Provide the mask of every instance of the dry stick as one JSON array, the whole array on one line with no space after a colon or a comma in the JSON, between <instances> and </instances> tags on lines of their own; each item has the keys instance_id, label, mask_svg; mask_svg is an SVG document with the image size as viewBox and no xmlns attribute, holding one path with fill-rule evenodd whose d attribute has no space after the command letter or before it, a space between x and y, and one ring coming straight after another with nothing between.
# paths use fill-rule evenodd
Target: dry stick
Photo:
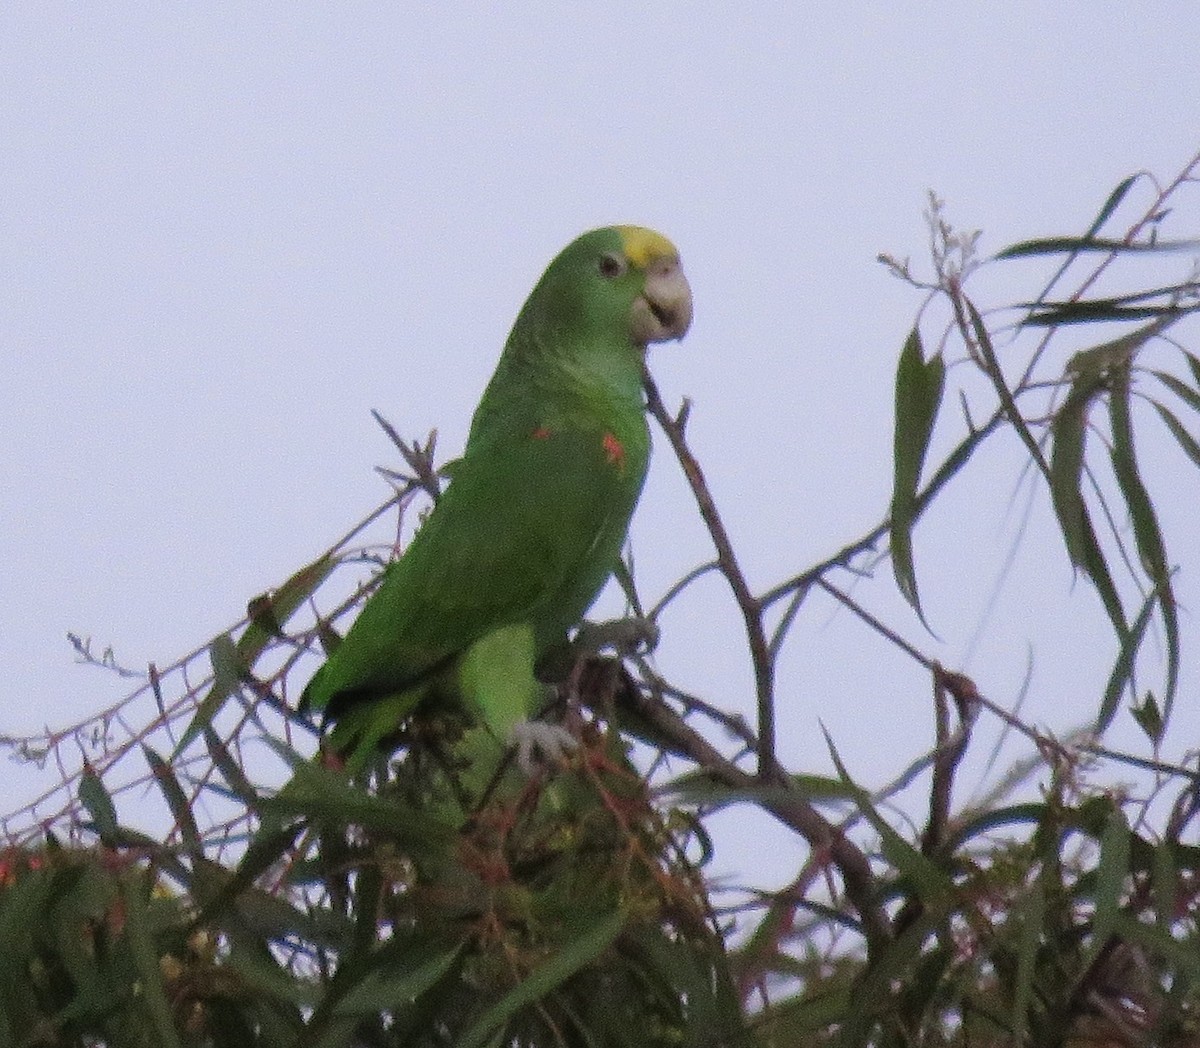
<instances>
[{"instance_id":1,"label":"dry stick","mask_svg":"<svg viewBox=\"0 0 1200 1048\"><path fill-rule=\"evenodd\" d=\"M731 543L706 484L701 467L685 442L683 414L677 419L670 416L648 371L643 368L643 382L646 393L648 410L664 431L683 470L718 554L718 566L730 586L743 619L754 672L757 707L758 742L757 751L759 779L766 781L775 765L775 716L773 698L774 667L762 619L762 604L751 592L738 563Z\"/></svg>"},{"instance_id":2,"label":"dry stick","mask_svg":"<svg viewBox=\"0 0 1200 1048\"><path fill-rule=\"evenodd\" d=\"M973 683L963 676L934 672L933 679L936 742L933 757L928 820L921 839L921 853L934 859L942 844L949 823L954 776L968 746L972 726L979 708ZM913 893L896 915L895 926L897 934L901 935L925 913L925 903L919 894ZM948 685L958 676L959 691L952 692L958 716L958 726L952 733L949 721L947 696L951 693Z\"/></svg>"},{"instance_id":3,"label":"dry stick","mask_svg":"<svg viewBox=\"0 0 1200 1048\"><path fill-rule=\"evenodd\" d=\"M973 681L963 673L945 669L940 663L926 655L886 625L843 592L822 578L818 578L814 583L832 596L873 629L903 651L919 664L931 672L936 682L949 691L961 708L983 707L1003 721L1010 727L1029 738L1045 756L1069 760L1070 755L1066 748L1055 740L1040 734L1006 709L982 695Z\"/></svg>"},{"instance_id":4,"label":"dry stick","mask_svg":"<svg viewBox=\"0 0 1200 1048\"><path fill-rule=\"evenodd\" d=\"M669 707L653 698L636 685L622 689L622 698L635 706L636 713L713 778L735 790L756 791L754 801L786 826L800 834L808 843L813 852L827 857L840 871L848 898L858 912L869 953L873 955L892 939L892 929L886 913L878 902L877 883L866 855L837 827L824 818L805 798L791 788L787 773L776 764L772 765L767 782L771 789L761 792L762 779L743 770L723 755Z\"/></svg>"},{"instance_id":5,"label":"dry stick","mask_svg":"<svg viewBox=\"0 0 1200 1048\"><path fill-rule=\"evenodd\" d=\"M891 939L891 925L885 912L875 903L876 882L865 854L804 799L789 793L789 777L775 759L773 691L774 668L762 620L762 603L752 595L697 461L684 439L684 414L677 419L671 418L648 371L642 372L648 409L665 433L681 465L718 554L718 566L730 586L743 617L754 671L758 709L757 778L730 762L672 711L632 688L645 716L654 722L704 769L734 789L749 789L760 783L783 787L779 794L760 798L763 807L790 828L800 833L816 853L826 854L840 870L847 895L858 912L871 953Z\"/></svg>"}]
</instances>

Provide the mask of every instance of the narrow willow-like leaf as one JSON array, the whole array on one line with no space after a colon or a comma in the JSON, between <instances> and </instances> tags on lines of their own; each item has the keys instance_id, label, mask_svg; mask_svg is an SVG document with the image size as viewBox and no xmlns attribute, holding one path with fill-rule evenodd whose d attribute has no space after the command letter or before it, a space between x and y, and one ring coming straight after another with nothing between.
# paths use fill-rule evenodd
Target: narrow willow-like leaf
<instances>
[{"instance_id":1,"label":"narrow willow-like leaf","mask_svg":"<svg viewBox=\"0 0 1200 1048\"><path fill-rule=\"evenodd\" d=\"M333 1010L334 1015L371 1015L408 1005L436 985L457 960L462 950L461 944L450 949L438 949L403 942L384 947L371 960L348 992L338 1001Z\"/></svg>"},{"instance_id":2,"label":"narrow willow-like leaf","mask_svg":"<svg viewBox=\"0 0 1200 1048\"><path fill-rule=\"evenodd\" d=\"M120 831L115 806L109 793L99 776L89 762L85 761L78 790L79 799L90 816L94 826L101 839L111 843L117 839Z\"/></svg>"},{"instance_id":3,"label":"narrow willow-like leaf","mask_svg":"<svg viewBox=\"0 0 1200 1048\"><path fill-rule=\"evenodd\" d=\"M300 824L285 827L270 823L260 828L248 846L236 871L230 876L225 876L222 868L205 865L204 870L215 875L206 889L194 892L203 906L203 913L197 923L202 923L216 918L244 892L252 886L259 876L281 859L293 847L303 828Z\"/></svg>"},{"instance_id":4,"label":"narrow willow-like leaf","mask_svg":"<svg viewBox=\"0 0 1200 1048\"><path fill-rule=\"evenodd\" d=\"M166 762L148 745L142 744L142 752L165 799L172 816L179 827L185 845L188 851L194 854L199 854L203 851L200 836L189 802L170 765Z\"/></svg>"},{"instance_id":5,"label":"narrow willow-like leaf","mask_svg":"<svg viewBox=\"0 0 1200 1048\"><path fill-rule=\"evenodd\" d=\"M1154 407L1183 451L1196 466L1200 468L1200 444L1196 441L1172 412L1159 402L1153 401Z\"/></svg>"},{"instance_id":6,"label":"narrow willow-like leaf","mask_svg":"<svg viewBox=\"0 0 1200 1048\"><path fill-rule=\"evenodd\" d=\"M1195 310L1191 308L1184 309L1166 304L1154 304L1142 306L1124 306L1115 304L1112 300L1084 300L1076 302L1035 303L1031 306L1029 314L1020 321L1024 326L1038 327L1107 322L1131 322L1141 320L1159 321L1164 319L1172 322Z\"/></svg>"},{"instance_id":7,"label":"narrow willow-like leaf","mask_svg":"<svg viewBox=\"0 0 1200 1048\"><path fill-rule=\"evenodd\" d=\"M988 376L992 383L1009 424L1014 428L1035 463L1044 475L1048 475L1049 471L1040 448L1020 413L1012 393L1006 382L987 329L979 312L969 299L964 299L974 336L985 365Z\"/></svg>"},{"instance_id":8,"label":"narrow willow-like leaf","mask_svg":"<svg viewBox=\"0 0 1200 1048\"><path fill-rule=\"evenodd\" d=\"M496 1037L519 1010L534 1003L563 984L567 979L599 956L616 938L625 922L625 915L618 910L585 925L574 938L553 954L516 987L493 1005L457 1043L459 1048L482 1048Z\"/></svg>"},{"instance_id":9,"label":"narrow willow-like leaf","mask_svg":"<svg viewBox=\"0 0 1200 1048\"><path fill-rule=\"evenodd\" d=\"M1104 390L1107 384L1107 371L1086 370L1078 374L1064 403L1055 416L1052 426L1053 443L1050 466L1050 485L1051 499L1071 562L1089 576L1096 588L1120 642L1124 643L1128 629L1123 608L1104 555L1097 540L1081 490L1082 486L1087 416L1092 400Z\"/></svg>"},{"instance_id":10,"label":"narrow willow-like leaf","mask_svg":"<svg viewBox=\"0 0 1200 1048\"><path fill-rule=\"evenodd\" d=\"M952 829L945 843L944 848L947 854L954 854L967 842L977 836L993 834L997 830L1009 831L1018 826L1029 824L1037 824L1043 819L1045 807L1043 803L1029 802L983 811Z\"/></svg>"},{"instance_id":11,"label":"narrow willow-like leaf","mask_svg":"<svg viewBox=\"0 0 1200 1048\"><path fill-rule=\"evenodd\" d=\"M1111 193L1082 237L1083 241L1092 242L1108 219L1119 205L1138 176L1130 176L1122 181ZM1052 289L1072 265L1078 256L1078 251L1069 251L1039 296L1038 304L1044 301ZM1020 257L1019 249L1015 255L1006 255L1002 252L1001 257ZM1029 309L1037 308L1036 304Z\"/></svg>"},{"instance_id":12,"label":"narrow willow-like leaf","mask_svg":"<svg viewBox=\"0 0 1200 1048\"><path fill-rule=\"evenodd\" d=\"M1136 657L1156 603L1156 595L1152 593L1144 602L1138 614L1123 640L1108 681L1096 719L1095 732L1100 736L1109 727L1118 707L1121 695L1132 678Z\"/></svg>"},{"instance_id":13,"label":"narrow willow-like leaf","mask_svg":"<svg viewBox=\"0 0 1200 1048\"><path fill-rule=\"evenodd\" d=\"M446 845L456 837L458 827L452 822L438 816L436 808L422 809L386 797L370 794L354 786L344 777L297 756L292 765L294 775L277 794L263 803L264 821L278 826L296 817L313 821L328 820L337 825L355 824L365 829L377 829L388 834L399 846L408 847L419 853L429 847ZM287 760L295 755L277 740L266 739L267 744Z\"/></svg>"},{"instance_id":14,"label":"narrow willow-like leaf","mask_svg":"<svg viewBox=\"0 0 1200 1048\"><path fill-rule=\"evenodd\" d=\"M825 801L853 801L856 796L855 790L834 778L815 775L797 775L789 778L790 785L744 786L737 787L715 782L702 772L683 773L659 790L659 795L675 803L702 805L709 811L720 810L734 804L749 803L768 808L773 803L785 803L799 794L813 803Z\"/></svg>"},{"instance_id":15,"label":"narrow willow-like leaf","mask_svg":"<svg viewBox=\"0 0 1200 1048\"><path fill-rule=\"evenodd\" d=\"M1115 932L1125 941L1145 947L1151 955L1160 958L1174 967L1194 983L1200 982L1200 954L1194 938L1180 938L1169 929L1145 924L1130 914L1120 914L1115 923Z\"/></svg>"},{"instance_id":16,"label":"narrow willow-like leaf","mask_svg":"<svg viewBox=\"0 0 1200 1048\"><path fill-rule=\"evenodd\" d=\"M1090 244L1097 243L1097 234L1122 202L1130 189L1140 176L1132 175L1125 178L1114 188L1081 238L1075 238L1075 243ZM1071 238L1043 238L1036 240L1032 240L1004 249L996 258L1020 257L1024 255L1046 253L1041 251L1021 249L1029 245L1060 243ZM1055 283L1063 271L1069 266L1072 259L1068 258L1051 284ZM1069 249L1072 257L1078 253L1078 248ZM1059 249L1051 253L1062 253ZM1124 243L1123 239L1115 243Z\"/></svg>"},{"instance_id":17,"label":"narrow willow-like leaf","mask_svg":"<svg viewBox=\"0 0 1200 1048\"><path fill-rule=\"evenodd\" d=\"M871 963L853 988L851 998L836 1038L832 1043L837 1048L865 1048L869 1045L894 1043L890 1041L877 1041L871 1036L880 1019L893 1011L898 990L907 983L912 965L919 957L922 949L946 918L944 913L933 912L924 914L896 938L886 943L881 955Z\"/></svg>"},{"instance_id":18,"label":"narrow willow-like leaf","mask_svg":"<svg viewBox=\"0 0 1200 1048\"><path fill-rule=\"evenodd\" d=\"M273 639L281 635L282 627L322 584L337 564L335 558L324 556L297 571L278 588L251 601L248 606L250 622L237 644L240 665L250 668Z\"/></svg>"},{"instance_id":19,"label":"narrow willow-like leaf","mask_svg":"<svg viewBox=\"0 0 1200 1048\"><path fill-rule=\"evenodd\" d=\"M912 531L920 512L916 495L933 428L944 390L945 367L940 354L936 354L926 363L918 329L914 327L907 338L899 359L895 387L894 461L894 483L890 517L890 543L894 574L902 595L924 620L919 601L912 544Z\"/></svg>"},{"instance_id":20,"label":"narrow willow-like leaf","mask_svg":"<svg viewBox=\"0 0 1200 1048\"><path fill-rule=\"evenodd\" d=\"M1169 842L1164 841L1155 846L1152 873L1153 900L1159 925L1165 929L1170 929L1176 920L1179 904L1179 878L1172 848Z\"/></svg>"},{"instance_id":21,"label":"narrow willow-like leaf","mask_svg":"<svg viewBox=\"0 0 1200 1048\"><path fill-rule=\"evenodd\" d=\"M1100 843L1100 855L1096 873L1095 905L1093 923L1093 939L1089 951L1089 961L1097 955L1112 934L1121 908L1130 861L1130 828L1119 806L1114 805L1104 828Z\"/></svg>"},{"instance_id":22,"label":"narrow willow-like leaf","mask_svg":"<svg viewBox=\"0 0 1200 1048\"><path fill-rule=\"evenodd\" d=\"M236 645L228 634L220 634L210 644L209 652L213 673L213 681L208 693L201 702L196 712L172 753L170 760L173 764L189 745L206 727L210 726L224 704L241 686L245 670Z\"/></svg>"},{"instance_id":23,"label":"narrow willow-like leaf","mask_svg":"<svg viewBox=\"0 0 1200 1048\"><path fill-rule=\"evenodd\" d=\"M1126 177L1115 187L1100 209L1092 223L1084 235L1087 239L1094 237L1120 205L1129 191L1141 175L1135 174Z\"/></svg>"},{"instance_id":24,"label":"narrow willow-like leaf","mask_svg":"<svg viewBox=\"0 0 1200 1048\"><path fill-rule=\"evenodd\" d=\"M1200 413L1200 393L1183 382L1168 372L1155 370L1150 372L1190 407Z\"/></svg>"},{"instance_id":25,"label":"narrow willow-like leaf","mask_svg":"<svg viewBox=\"0 0 1200 1048\"><path fill-rule=\"evenodd\" d=\"M830 755L839 776L846 785L854 791L856 803L860 811L880 836L882 852L892 866L911 882L922 902L929 908L935 908L953 895L954 887L952 879L934 862L899 834L879 812L869 793L852 780L840 757L829 734L822 728Z\"/></svg>"},{"instance_id":26,"label":"narrow willow-like leaf","mask_svg":"<svg viewBox=\"0 0 1200 1048\"><path fill-rule=\"evenodd\" d=\"M1125 643L1129 629L1123 606L1109 570L1108 564L1096 538L1089 516L1085 510L1084 518L1085 556L1083 567L1095 586L1108 616L1120 643Z\"/></svg>"},{"instance_id":27,"label":"narrow willow-like leaf","mask_svg":"<svg viewBox=\"0 0 1200 1048\"><path fill-rule=\"evenodd\" d=\"M1010 1033L1014 1044L1025 1043L1024 1034L1028 1024L1029 1006L1033 996L1033 986L1037 968L1037 951L1042 938L1046 911L1046 887L1043 880L1050 875L1044 871L1033 882L1028 893L1014 905L1014 915L1019 921L1016 974L1012 991L1012 1014L1010 1020Z\"/></svg>"},{"instance_id":28,"label":"narrow willow-like leaf","mask_svg":"<svg viewBox=\"0 0 1200 1048\"><path fill-rule=\"evenodd\" d=\"M1200 387L1200 358L1188 351L1184 350L1183 352L1189 366L1194 382Z\"/></svg>"},{"instance_id":29,"label":"narrow willow-like leaf","mask_svg":"<svg viewBox=\"0 0 1200 1048\"><path fill-rule=\"evenodd\" d=\"M1122 239L1086 237L1049 237L1026 240L1002 249L995 257L999 260L1050 254L1073 253L1161 253L1196 249L1200 244L1200 240L1188 239L1165 241L1127 243Z\"/></svg>"},{"instance_id":30,"label":"narrow willow-like leaf","mask_svg":"<svg viewBox=\"0 0 1200 1048\"><path fill-rule=\"evenodd\" d=\"M233 971L251 988L266 996L298 1006L312 1007L320 999L320 989L315 980L296 975L284 969L266 947L242 945L235 940L223 963Z\"/></svg>"},{"instance_id":31,"label":"narrow willow-like leaf","mask_svg":"<svg viewBox=\"0 0 1200 1048\"><path fill-rule=\"evenodd\" d=\"M125 929L138 974L138 988L149 1012L154 1032L154 1044L167 1048L180 1045L165 987L157 949L153 941L147 904L146 875L141 869L135 867L125 871L121 879L122 896L126 917Z\"/></svg>"},{"instance_id":32,"label":"narrow willow-like leaf","mask_svg":"<svg viewBox=\"0 0 1200 1048\"><path fill-rule=\"evenodd\" d=\"M1066 367L1067 374L1079 375L1090 374L1097 375L1110 374L1119 368L1129 369L1141 348L1151 341L1176 322L1176 316L1164 316L1119 337L1073 354Z\"/></svg>"},{"instance_id":33,"label":"narrow willow-like leaf","mask_svg":"<svg viewBox=\"0 0 1200 1048\"><path fill-rule=\"evenodd\" d=\"M1109 400L1112 435L1111 457L1114 473L1130 514L1136 546L1143 566L1153 585L1163 626L1167 657L1167 680L1163 698L1163 717L1169 722L1177 685L1180 649L1179 624L1165 544L1154 506L1138 468L1129 402L1131 389L1130 374L1127 369L1116 369L1113 373L1112 387Z\"/></svg>"},{"instance_id":34,"label":"narrow willow-like leaf","mask_svg":"<svg viewBox=\"0 0 1200 1048\"><path fill-rule=\"evenodd\" d=\"M1074 566L1085 567L1087 563L1090 527L1081 490L1086 439L1087 417L1092 401L1105 388L1105 379L1102 373L1087 371L1077 376L1064 402L1055 415L1052 425L1052 447L1049 475L1051 498L1069 556Z\"/></svg>"},{"instance_id":35,"label":"narrow willow-like leaf","mask_svg":"<svg viewBox=\"0 0 1200 1048\"><path fill-rule=\"evenodd\" d=\"M1195 306L1179 306L1178 303L1183 295L1194 295L1200 288L1200 282L1188 280L1171 284L1148 287L1118 295L1089 298L1085 300L1069 299L1065 300L1039 299L1034 302L1013 303L1017 307L1032 309L1041 307L1052 308L1068 308L1073 305L1081 305L1086 309L1090 304L1099 307L1145 304L1151 305L1158 309L1165 319L1173 320L1194 310Z\"/></svg>"},{"instance_id":36,"label":"narrow willow-like leaf","mask_svg":"<svg viewBox=\"0 0 1200 1048\"><path fill-rule=\"evenodd\" d=\"M245 775L225 744L211 726L206 726L203 732L207 749L214 764L232 792L249 810L257 812L262 799Z\"/></svg>"}]
</instances>

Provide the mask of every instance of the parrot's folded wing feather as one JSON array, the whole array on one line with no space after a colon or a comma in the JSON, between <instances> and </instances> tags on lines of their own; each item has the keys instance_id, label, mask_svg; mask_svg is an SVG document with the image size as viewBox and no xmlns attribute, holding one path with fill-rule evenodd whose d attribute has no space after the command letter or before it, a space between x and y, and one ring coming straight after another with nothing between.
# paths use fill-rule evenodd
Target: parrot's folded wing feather
<instances>
[{"instance_id":1,"label":"parrot's folded wing feather","mask_svg":"<svg viewBox=\"0 0 1200 1048\"><path fill-rule=\"evenodd\" d=\"M537 433L475 447L460 463L453 480L403 556L388 567L385 578L345 638L305 690L305 706L335 717L359 699L373 699L409 688L436 674L447 662L489 632L515 622L529 621L539 633L563 632L578 619L607 574L618 551L620 534L612 541L612 519L625 523L631 498L623 489L619 463L610 462L602 434L594 432ZM614 546L592 587L579 586L579 576L605 543Z\"/></svg>"}]
</instances>

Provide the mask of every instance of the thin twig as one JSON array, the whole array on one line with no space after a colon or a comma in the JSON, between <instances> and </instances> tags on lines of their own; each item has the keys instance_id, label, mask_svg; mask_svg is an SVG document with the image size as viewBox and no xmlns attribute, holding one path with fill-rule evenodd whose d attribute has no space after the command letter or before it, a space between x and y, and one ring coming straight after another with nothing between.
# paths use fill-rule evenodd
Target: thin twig
<instances>
[{"instance_id":1,"label":"thin twig","mask_svg":"<svg viewBox=\"0 0 1200 1048\"><path fill-rule=\"evenodd\" d=\"M706 483L700 466L687 444L684 435L685 416L682 412L678 418L672 418L667 411L652 377L644 369L643 377L648 409L665 433L681 466L718 554L718 564L732 591L744 623L754 674L757 706L758 748L758 772L764 780L775 764L774 667L762 619L763 605L753 595L737 560L733 547Z\"/></svg>"},{"instance_id":2,"label":"thin twig","mask_svg":"<svg viewBox=\"0 0 1200 1048\"><path fill-rule=\"evenodd\" d=\"M620 689L619 700L632 704L638 716L645 719L680 752L685 754L711 777L735 790L753 791L764 785L780 788L762 791L756 799L758 804L782 823L800 834L818 856L827 857L841 872L846 894L858 913L869 952L874 954L892 939L891 924L879 901L876 879L867 857L842 831L827 820L797 791L792 788L786 772L777 764L770 765L766 776L753 776L726 758L670 708L654 699L635 686Z\"/></svg>"}]
</instances>

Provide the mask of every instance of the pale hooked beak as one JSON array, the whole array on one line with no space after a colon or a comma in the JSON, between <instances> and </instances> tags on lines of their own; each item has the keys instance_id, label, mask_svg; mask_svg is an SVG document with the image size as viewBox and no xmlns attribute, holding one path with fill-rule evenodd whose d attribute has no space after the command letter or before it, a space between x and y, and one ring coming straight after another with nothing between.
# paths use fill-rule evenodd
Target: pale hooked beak
<instances>
[{"instance_id":1,"label":"pale hooked beak","mask_svg":"<svg viewBox=\"0 0 1200 1048\"><path fill-rule=\"evenodd\" d=\"M693 313L691 290L678 259L664 256L652 260L647 267L643 294L633 304L631 315L631 334L634 341L642 345L681 338L689 328Z\"/></svg>"}]
</instances>

